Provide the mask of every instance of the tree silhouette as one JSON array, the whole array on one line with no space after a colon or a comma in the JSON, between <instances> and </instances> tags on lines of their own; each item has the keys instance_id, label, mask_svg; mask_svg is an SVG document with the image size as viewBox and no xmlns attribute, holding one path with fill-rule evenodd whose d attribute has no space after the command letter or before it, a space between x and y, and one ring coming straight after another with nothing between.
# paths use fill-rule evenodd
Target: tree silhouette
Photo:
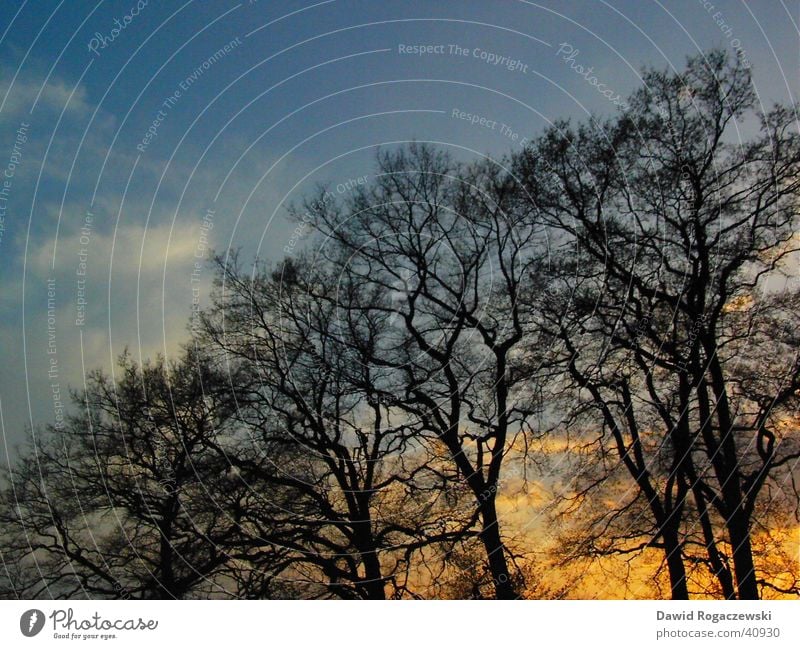
<instances>
[{"instance_id":1,"label":"tree silhouette","mask_svg":"<svg viewBox=\"0 0 800 649\"><path fill-rule=\"evenodd\" d=\"M572 254L552 280L551 291L541 301L532 295L532 309L541 308L549 335L563 343L561 358L580 404L575 410L593 422L603 458L613 449L636 487L637 500L628 499L598 522L608 526L637 501L638 520L649 510L650 529L628 527L628 533L664 550L674 598L688 597L684 557L691 547L699 544L726 597L738 597L751 600L760 596L751 540L759 500L767 483L783 490L799 451L795 424L782 426L798 404L797 291L778 279L796 251L800 150L791 112L779 106L761 118L760 134L746 143L731 140L732 133L755 106L749 72L718 51L690 59L686 71L676 74L649 71L625 114L603 125L594 122L575 129L562 122L516 159L521 194ZM730 548L733 579L722 546Z\"/></svg>"},{"instance_id":2,"label":"tree silhouette","mask_svg":"<svg viewBox=\"0 0 800 649\"><path fill-rule=\"evenodd\" d=\"M530 225L513 210L510 174L494 161L463 167L429 146L414 144L404 149L380 154L375 182L358 188L347 201L324 200L325 192L305 204L305 215L325 243L319 255L333 266L345 284L375 287L372 301L338 306L361 317L380 318L390 327L390 344L369 349L368 363L390 372L397 408L421 425L420 433L431 443L443 443L449 451L458 477L471 491L482 525L481 534L497 598L515 598L517 577L510 570L508 549L503 542L496 503L504 457L522 432L531 413L534 389L514 360L527 332L527 319L516 296L544 243L538 225Z\"/></svg>"},{"instance_id":3,"label":"tree silhouette","mask_svg":"<svg viewBox=\"0 0 800 649\"><path fill-rule=\"evenodd\" d=\"M237 524L215 504L215 488L226 472L209 443L226 426L231 405L212 397L215 378L203 356L190 351L172 364L161 359L138 366L127 353L120 357L117 380L98 371L90 374L85 391L73 395L76 410L61 431L50 427L17 463L2 494L3 562L16 568L7 586L16 597L178 598L218 588L214 580L228 558L219 548L237 533Z\"/></svg>"},{"instance_id":4,"label":"tree silhouette","mask_svg":"<svg viewBox=\"0 0 800 649\"><path fill-rule=\"evenodd\" d=\"M252 530L253 563L258 569L260 548L267 542L289 549L285 565L294 580L307 579L325 587L314 596L378 599L413 591L406 577L415 554L469 535L475 519L442 501L443 479L415 440L413 424L394 418L392 401L381 371L370 364L369 351L382 344L385 335L381 321L364 317L342 317L338 308L346 298L353 303L366 299L356 286L336 287L335 280L300 260L288 260L273 271L259 268L247 275L233 262L220 264L220 275L213 308L204 315L205 349L214 350L228 367L237 367L232 385L237 403L237 436L219 449L255 495L241 510L245 527ZM280 501L261 499L280 491ZM338 302L330 298L337 291Z\"/></svg>"},{"instance_id":5,"label":"tree silhouette","mask_svg":"<svg viewBox=\"0 0 800 649\"><path fill-rule=\"evenodd\" d=\"M759 116L749 69L716 50L690 59L682 72L647 71L623 112L608 121L557 122L532 143L502 159L463 163L425 143L378 152L375 176L343 197L321 189L290 212L311 229L308 248L273 265L241 266L236 254L219 260L211 306L199 315L190 343L176 360L136 363L125 353L115 374L91 372L64 427L40 430L13 465L0 496L3 596L138 598L222 597L352 599L565 597L570 586L544 572L542 557L570 569L608 558L639 563L624 581L627 594L649 579L675 599L703 596L746 599L800 594L800 565L787 549L787 531L798 516L797 463L800 458L800 289L797 284L800 147L796 116L780 105ZM537 520L523 531L508 503L521 494L533 470L541 492L553 497L542 506L558 524L558 543L552 543Z\"/></svg>"}]
</instances>

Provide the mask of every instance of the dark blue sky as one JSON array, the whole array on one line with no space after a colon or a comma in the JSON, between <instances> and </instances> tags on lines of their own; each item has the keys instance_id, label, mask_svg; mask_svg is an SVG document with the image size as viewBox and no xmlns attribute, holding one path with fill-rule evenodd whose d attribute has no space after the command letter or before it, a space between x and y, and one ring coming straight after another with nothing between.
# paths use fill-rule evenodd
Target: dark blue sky
<instances>
[{"instance_id":1,"label":"dark blue sky","mask_svg":"<svg viewBox=\"0 0 800 649\"><path fill-rule=\"evenodd\" d=\"M687 55L712 47L722 47L752 62L758 94L767 108L776 101L793 104L798 92L798 3L774 0L746 3L734 0L524 2L520 0L466 1L280 1L106 2L4 1L0 7L0 130L0 174L11 168L0 232L0 399L4 450L27 438L26 428L55 421L54 390L66 400L67 386L81 387L84 371L110 363L127 345L136 357L175 353L184 339L193 296L206 301L212 274L204 266L192 284L192 272L207 243L218 251L241 247L244 258L277 259L293 239L282 207L321 182L336 185L371 173L375 147L414 139L437 141L458 156L501 155L557 118L613 113L618 107L585 78L594 75L607 95L624 97L639 86L642 66L681 69ZM420 55L407 52L416 46L431 47ZM54 294L48 306L48 278Z\"/></svg>"}]
</instances>

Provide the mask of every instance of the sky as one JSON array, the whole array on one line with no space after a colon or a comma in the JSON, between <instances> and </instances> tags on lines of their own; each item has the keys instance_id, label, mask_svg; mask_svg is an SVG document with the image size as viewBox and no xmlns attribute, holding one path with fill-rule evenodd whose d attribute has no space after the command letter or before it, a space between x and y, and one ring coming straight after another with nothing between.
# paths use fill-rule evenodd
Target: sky
<instances>
[{"instance_id":1,"label":"sky","mask_svg":"<svg viewBox=\"0 0 800 649\"><path fill-rule=\"evenodd\" d=\"M460 159L501 155L521 146L556 119L614 115L626 96L640 87L643 67L681 70L688 55L719 47L752 64L755 90L765 110L777 102L793 105L798 95L800 4L783 0L687 0L479 1L223 0L161 1L4 0L0 5L0 362L0 460L44 425L57 423L69 406L69 390L81 388L87 372L97 367L112 372L114 359L127 347L136 359L176 354L188 337L187 324L194 304L207 305L213 274L206 261L209 252L240 250L241 259L276 261L299 246L285 208L322 184L341 197L373 172L376 149L414 140L435 142Z\"/></svg>"}]
</instances>

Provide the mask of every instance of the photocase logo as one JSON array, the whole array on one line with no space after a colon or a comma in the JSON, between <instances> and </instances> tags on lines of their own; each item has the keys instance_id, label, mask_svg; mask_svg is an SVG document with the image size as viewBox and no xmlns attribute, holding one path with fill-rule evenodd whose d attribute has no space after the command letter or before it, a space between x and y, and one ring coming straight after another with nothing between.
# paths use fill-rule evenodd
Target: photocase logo
<instances>
[{"instance_id":1,"label":"photocase logo","mask_svg":"<svg viewBox=\"0 0 800 649\"><path fill-rule=\"evenodd\" d=\"M415 275L409 270L404 268L400 270L400 277L396 280L389 295L391 306L391 314L387 323L392 324L395 320L399 318L403 307L413 292L414 288L413 282Z\"/></svg>"},{"instance_id":2,"label":"photocase logo","mask_svg":"<svg viewBox=\"0 0 800 649\"><path fill-rule=\"evenodd\" d=\"M27 637L32 637L37 635L43 628L45 621L45 616L43 612L37 609L30 609L22 614L20 621L20 629L23 635Z\"/></svg>"}]
</instances>

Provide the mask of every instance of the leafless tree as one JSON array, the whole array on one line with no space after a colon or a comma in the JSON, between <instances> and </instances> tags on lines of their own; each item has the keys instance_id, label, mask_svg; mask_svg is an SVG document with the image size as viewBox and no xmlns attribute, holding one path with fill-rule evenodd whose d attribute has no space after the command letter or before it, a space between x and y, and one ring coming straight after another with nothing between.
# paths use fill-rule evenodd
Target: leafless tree
<instances>
[{"instance_id":1,"label":"leafless tree","mask_svg":"<svg viewBox=\"0 0 800 649\"><path fill-rule=\"evenodd\" d=\"M41 434L11 469L7 487L2 491L1 526L4 566L14 571L7 586L13 597L179 598L220 588L215 580L228 559L223 548L237 532L238 524L215 504L217 488L225 479L225 467L208 443L226 424L231 411L229 405L211 396L209 390L215 380L203 356L189 351L175 363L162 360L138 366L127 353L120 358L117 379L93 371L83 392L73 394L76 408L62 429L53 427Z\"/></svg>"},{"instance_id":2,"label":"leafless tree","mask_svg":"<svg viewBox=\"0 0 800 649\"><path fill-rule=\"evenodd\" d=\"M205 346L219 355L220 362L236 370L232 386L237 402L238 434L219 449L252 491L249 503L242 506L244 526L251 532L250 563L258 569L261 549L268 542L288 550L284 579L311 584L306 596L379 599L414 595L418 586L409 581L413 560L423 549L430 553L471 533L475 518L456 512L457 501L446 502L444 477L417 442L412 423L395 417L392 395L382 369L370 363L369 351L383 344L384 327L380 320L351 309L344 313L337 308L347 300L354 303L371 298L355 286L336 286L335 279L303 258L288 259L271 271L257 264L249 275L241 270L235 260L222 263L213 307L204 316ZM282 495L280 502L269 499L278 489Z\"/></svg>"},{"instance_id":3,"label":"leafless tree","mask_svg":"<svg viewBox=\"0 0 800 649\"><path fill-rule=\"evenodd\" d=\"M664 549L674 598L689 597L684 559L694 559L699 545L725 597L758 598L760 581L754 561L752 535L757 532L759 503L770 499L769 491L793 489L799 447L796 415L799 382L797 289L781 279L789 264L796 264L800 149L794 114L779 106L760 117L760 132L749 141L736 141L736 131L752 123L755 100L748 70L718 51L691 58L685 71L676 74L649 71L625 114L604 124L592 122L577 128L560 123L515 160L521 199L538 220L546 222L564 248L562 269L552 276L550 290L531 300L549 334L562 342L561 358L578 404L571 412L593 423L604 463L612 450L619 458L606 475L624 467L636 493L597 521L603 536L627 508L635 507L636 527L628 516L620 529L630 551L640 542Z\"/></svg>"},{"instance_id":4,"label":"leafless tree","mask_svg":"<svg viewBox=\"0 0 800 649\"><path fill-rule=\"evenodd\" d=\"M503 541L496 504L504 457L523 434L535 400L535 387L524 376L516 359L528 331L527 316L518 301L518 292L545 245L542 229L510 210L513 184L501 162L488 161L468 166L457 164L447 155L428 146L415 144L406 148L379 154L375 182L361 187L346 201L325 200L324 190L295 214L310 223L323 241L318 258L336 268L344 284L373 287L372 300L338 306L346 311L388 323L389 343L371 348L365 362L388 373L397 408L418 424L423 438L447 446L458 478L469 488L482 523L481 536L497 598L517 598L517 578L509 568L510 555Z\"/></svg>"},{"instance_id":5,"label":"leafless tree","mask_svg":"<svg viewBox=\"0 0 800 649\"><path fill-rule=\"evenodd\" d=\"M439 597L500 598L565 596L567 586L544 579L538 558L553 547L537 531L523 539L508 531L500 498L557 454L554 477L538 476L558 498L548 510L564 520L555 560L566 564L610 556L626 561L658 559L651 578L677 600L697 595L747 599L800 593L800 570L781 532L798 519L797 463L800 458L800 289L797 285L800 148L796 116L780 106L758 116L749 70L717 51L692 58L682 73L648 71L624 113L604 122L556 123L531 145L502 159L463 163L423 143L378 152L376 175L345 197L321 190L291 212L312 230L309 248L274 265L219 259L214 295L181 359L138 365L124 355L118 378L92 373L65 428L46 430L12 468L0 510L4 594L13 596L176 597L209 596L369 599Z\"/></svg>"}]
</instances>

